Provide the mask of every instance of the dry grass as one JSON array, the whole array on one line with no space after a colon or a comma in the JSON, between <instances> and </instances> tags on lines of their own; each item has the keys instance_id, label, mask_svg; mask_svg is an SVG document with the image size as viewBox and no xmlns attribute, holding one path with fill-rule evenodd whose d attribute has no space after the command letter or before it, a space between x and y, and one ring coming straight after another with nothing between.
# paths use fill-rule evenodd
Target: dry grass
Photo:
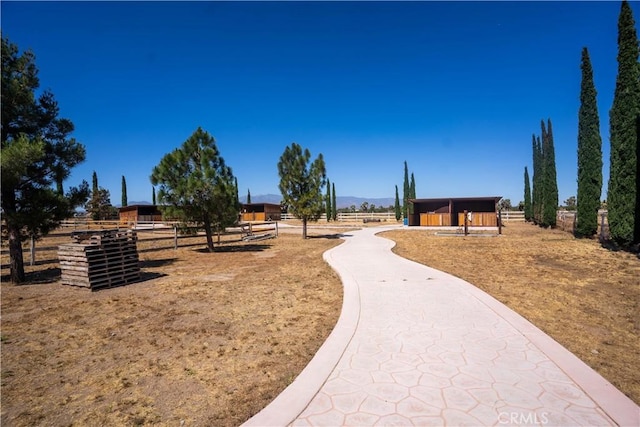
<instances>
[{"instance_id":1,"label":"dry grass","mask_svg":"<svg viewBox=\"0 0 640 427\"><path fill-rule=\"evenodd\" d=\"M192 245L176 250L144 251L155 246L172 246L172 242L142 241L138 243L144 281L126 286L94 292L55 283L59 274L56 264L43 263L27 269L32 284L17 286L8 284L4 276L2 287L2 424L16 426L50 425L55 426L84 425L238 425L260 410L292 381L313 356L335 324L342 304L342 287L338 278L322 259L321 254L341 241L332 237L301 240L299 230L294 234L283 234L277 239L251 243L227 243L216 253L204 252L203 237L193 239ZM39 259L55 258L55 251L38 253Z\"/></svg>"},{"instance_id":2,"label":"dry grass","mask_svg":"<svg viewBox=\"0 0 640 427\"><path fill-rule=\"evenodd\" d=\"M394 251L400 255L462 278L484 290L526 318L566 347L640 405L640 261L636 255L623 252L612 252L601 247L596 241L574 239L570 234L556 230L543 230L532 225L513 223L504 228L504 234L499 237L439 237L428 231L389 231L383 235L397 242Z\"/></svg>"}]
</instances>

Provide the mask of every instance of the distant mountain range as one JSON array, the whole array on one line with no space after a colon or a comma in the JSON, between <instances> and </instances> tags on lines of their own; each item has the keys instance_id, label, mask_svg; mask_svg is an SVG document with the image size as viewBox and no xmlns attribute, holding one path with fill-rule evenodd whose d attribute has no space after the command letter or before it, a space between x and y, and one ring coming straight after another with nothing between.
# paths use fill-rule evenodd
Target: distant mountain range
<instances>
[{"instance_id":1,"label":"distant mountain range","mask_svg":"<svg viewBox=\"0 0 640 427\"><path fill-rule=\"evenodd\" d=\"M358 210L364 202L368 202L369 206L373 205L386 207L393 206L395 202L395 198L367 198L351 196L339 196L336 198L337 208L347 208L353 206L355 206ZM279 204L282 200L282 196L275 194L268 194L264 195L251 195L251 203L266 203ZM150 205L151 203L147 201L130 201L127 205ZM243 196L239 198L242 203L246 203L246 196Z\"/></svg>"},{"instance_id":2,"label":"distant mountain range","mask_svg":"<svg viewBox=\"0 0 640 427\"><path fill-rule=\"evenodd\" d=\"M367 198L351 196L338 196L336 198L337 208L347 208L354 205L358 210L363 203L366 202L370 205L383 206L393 206L395 202L395 198ZM282 200L282 196L274 194L268 194L264 195L251 195L251 203L268 203L279 204ZM242 203L246 203L246 196L240 198Z\"/></svg>"}]
</instances>

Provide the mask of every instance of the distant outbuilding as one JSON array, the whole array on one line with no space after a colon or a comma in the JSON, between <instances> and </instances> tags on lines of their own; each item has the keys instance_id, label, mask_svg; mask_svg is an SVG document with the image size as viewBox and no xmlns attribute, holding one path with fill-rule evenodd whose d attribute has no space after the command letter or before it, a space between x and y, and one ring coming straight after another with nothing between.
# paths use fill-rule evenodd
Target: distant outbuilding
<instances>
[{"instance_id":1,"label":"distant outbuilding","mask_svg":"<svg viewBox=\"0 0 640 427\"><path fill-rule=\"evenodd\" d=\"M426 199L412 199L408 200L409 207L408 212L408 226L464 226L464 213L467 212L468 218L468 226L474 226L497 227L498 223L497 219L498 203L502 198L501 196L493 196L489 197L440 198Z\"/></svg>"},{"instance_id":2,"label":"distant outbuilding","mask_svg":"<svg viewBox=\"0 0 640 427\"><path fill-rule=\"evenodd\" d=\"M162 213L157 205L130 205L119 208L119 219L121 223L132 223L136 224L139 222L161 222L163 219Z\"/></svg>"},{"instance_id":3,"label":"distant outbuilding","mask_svg":"<svg viewBox=\"0 0 640 427\"><path fill-rule=\"evenodd\" d=\"M282 209L279 204L261 203L248 203L246 204L242 204L241 213L241 221L245 222L258 221L281 221Z\"/></svg>"}]
</instances>

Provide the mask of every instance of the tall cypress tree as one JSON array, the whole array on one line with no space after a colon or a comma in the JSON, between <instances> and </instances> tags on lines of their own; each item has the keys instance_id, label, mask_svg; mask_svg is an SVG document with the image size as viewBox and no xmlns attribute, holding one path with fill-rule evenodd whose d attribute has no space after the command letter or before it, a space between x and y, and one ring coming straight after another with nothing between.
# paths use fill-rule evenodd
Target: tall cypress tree
<instances>
[{"instance_id":1,"label":"tall cypress tree","mask_svg":"<svg viewBox=\"0 0 640 427\"><path fill-rule=\"evenodd\" d=\"M409 179L408 172L408 166L406 160L404 163L404 174L403 197L403 202L402 209L403 217L407 219L407 213L408 203L407 201L409 197L410 189Z\"/></svg>"},{"instance_id":2,"label":"tall cypress tree","mask_svg":"<svg viewBox=\"0 0 640 427\"><path fill-rule=\"evenodd\" d=\"M532 201L533 221L536 225L541 223L542 202L541 193L542 186L541 184L542 170L541 166L542 162L541 155L541 145L540 138L532 134L533 169L533 176L532 180L533 184L532 193Z\"/></svg>"},{"instance_id":3,"label":"tall cypress tree","mask_svg":"<svg viewBox=\"0 0 640 427\"><path fill-rule=\"evenodd\" d=\"M592 67L589 56L588 50L585 46L582 51L581 69L582 75L578 124L578 139L577 220L575 235L582 237L591 237L597 232L597 216L600 203L602 184L602 169L603 165L602 156L602 144L599 125L599 118L596 100L597 93L594 84Z\"/></svg>"},{"instance_id":4,"label":"tall cypress tree","mask_svg":"<svg viewBox=\"0 0 640 427\"><path fill-rule=\"evenodd\" d=\"M402 217L402 213L399 198L398 186L396 184L395 186L395 206L394 204L395 212L395 217L398 222Z\"/></svg>"},{"instance_id":5,"label":"tall cypress tree","mask_svg":"<svg viewBox=\"0 0 640 427\"><path fill-rule=\"evenodd\" d=\"M531 221L533 216L532 202L532 198L530 184L530 180L528 170L525 165L524 176L524 215L526 221Z\"/></svg>"},{"instance_id":6,"label":"tall cypress tree","mask_svg":"<svg viewBox=\"0 0 640 427\"><path fill-rule=\"evenodd\" d=\"M543 174L544 178L543 213L543 225L549 227L555 227L557 219L558 194L557 178L555 160L555 153L552 128L551 120L549 118L546 131L545 133L544 122L542 122L543 144L542 150L543 154L544 168Z\"/></svg>"},{"instance_id":7,"label":"tall cypress tree","mask_svg":"<svg viewBox=\"0 0 640 427\"><path fill-rule=\"evenodd\" d=\"M156 205L156 196L155 187L152 187L152 205Z\"/></svg>"},{"instance_id":8,"label":"tall cypress tree","mask_svg":"<svg viewBox=\"0 0 640 427\"><path fill-rule=\"evenodd\" d=\"M126 180L124 174L122 177L122 181L121 200L121 204L123 207L128 205L127 193Z\"/></svg>"},{"instance_id":9,"label":"tall cypress tree","mask_svg":"<svg viewBox=\"0 0 640 427\"><path fill-rule=\"evenodd\" d=\"M326 208L326 217L327 221L330 221L332 217L332 206L331 201L332 203L331 194L331 184L329 179L327 179L327 188L325 200Z\"/></svg>"},{"instance_id":10,"label":"tall cypress tree","mask_svg":"<svg viewBox=\"0 0 640 427\"><path fill-rule=\"evenodd\" d=\"M618 24L618 70L613 105L610 111L610 139L611 143L610 164L610 174L607 199L609 224L612 239L623 247L640 240L640 215L635 215L636 208L640 209L638 158L640 150L638 130L640 119L640 75L638 39L631 8L627 1L622 1Z\"/></svg>"},{"instance_id":11,"label":"tall cypress tree","mask_svg":"<svg viewBox=\"0 0 640 427\"><path fill-rule=\"evenodd\" d=\"M336 198L335 183L332 183L332 220L335 221L337 220L337 207Z\"/></svg>"},{"instance_id":12,"label":"tall cypress tree","mask_svg":"<svg viewBox=\"0 0 640 427\"><path fill-rule=\"evenodd\" d=\"M412 171L410 181L409 198L411 199L415 199L416 197L416 187L415 180L413 172ZM409 204L409 214L414 214L413 208L413 204Z\"/></svg>"}]
</instances>

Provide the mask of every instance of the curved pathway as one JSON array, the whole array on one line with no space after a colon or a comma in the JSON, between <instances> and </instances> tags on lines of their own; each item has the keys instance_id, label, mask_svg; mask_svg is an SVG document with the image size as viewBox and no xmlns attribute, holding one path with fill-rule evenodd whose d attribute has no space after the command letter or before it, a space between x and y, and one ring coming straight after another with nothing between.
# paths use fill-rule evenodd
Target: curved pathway
<instances>
[{"instance_id":1,"label":"curved pathway","mask_svg":"<svg viewBox=\"0 0 640 427\"><path fill-rule=\"evenodd\" d=\"M244 424L250 426L430 425L470 425L603 426L607 425L640 426L640 408L603 378L552 339L516 313L477 288L458 278L397 256L391 252L394 242L374 235L388 228L378 227L347 233L345 243L325 253L325 259L340 275L344 285L344 302L341 316L334 330L313 359L296 380L266 408Z\"/></svg>"}]
</instances>

